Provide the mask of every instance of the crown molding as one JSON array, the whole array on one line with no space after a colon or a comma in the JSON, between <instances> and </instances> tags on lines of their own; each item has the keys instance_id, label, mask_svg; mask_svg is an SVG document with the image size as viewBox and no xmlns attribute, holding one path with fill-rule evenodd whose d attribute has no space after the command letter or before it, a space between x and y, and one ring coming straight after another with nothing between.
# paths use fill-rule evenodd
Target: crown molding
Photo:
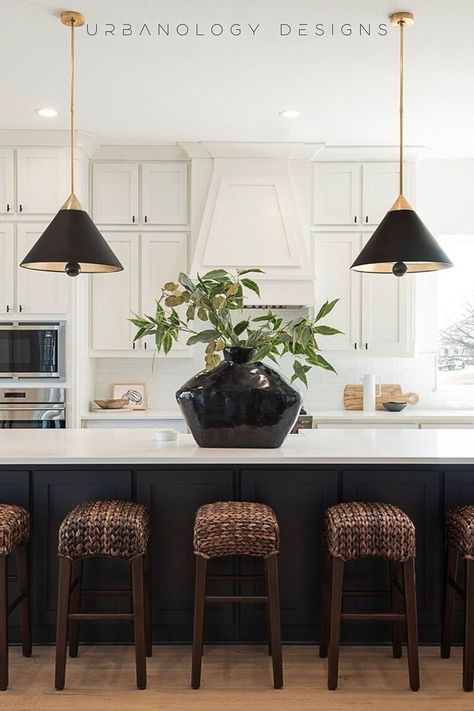
<instances>
[{"instance_id":1,"label":"crown molding","mask_svg":"<svg viewBox=\"0 0 474 711\"><path fill-rule=\"evenodd\" d=\"M289 159L314 160L319 153L324 147L324 143L277 142L276 142L206 142L184 142L178 143L191 159L206 158L246 158Z\"/></svg>"}]
</instances>

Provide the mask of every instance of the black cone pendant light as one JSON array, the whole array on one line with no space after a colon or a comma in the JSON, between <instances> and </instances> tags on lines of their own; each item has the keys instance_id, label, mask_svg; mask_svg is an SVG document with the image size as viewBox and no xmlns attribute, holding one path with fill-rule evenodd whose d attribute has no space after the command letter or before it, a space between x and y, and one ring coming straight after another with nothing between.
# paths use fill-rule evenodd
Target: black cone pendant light
<instances>
[{"instance_id":1,"label":"black cone pendant light","mask_svg":"<svg viewBox=\"0 0 474 711\"><path fill-rule=\"evenodd\" d=\"M79 201L74 193L74 39L74 29L84 24L85 19L82 14L71 11L61 13L61 22L71 29L70 120L70 150L71 194L52 221L21 263L21 267L38 270L59 272L63 271L70 276L77 276L80 272L89 273L106 273L122 271L123 267Z\"/></svg>"},{"instance_id":2,"label":"black cone pendant light","mask_svg":"<svg viewBox=\"0 0 474 711\"><path fill-rule=\"evenodd\" d=\"M414 23L414 14L407 12L398 12L390 16L391 24L399 27L400 31L400 192L399 196L350 268L359 272L379 273L392 273L399 277L409 272L429 272L448 268L453 266L451 262L434 237L420 219L403 195L403 144L404 138L403 134L404 60L404 28Z\"/></svg>"}]
</instances>

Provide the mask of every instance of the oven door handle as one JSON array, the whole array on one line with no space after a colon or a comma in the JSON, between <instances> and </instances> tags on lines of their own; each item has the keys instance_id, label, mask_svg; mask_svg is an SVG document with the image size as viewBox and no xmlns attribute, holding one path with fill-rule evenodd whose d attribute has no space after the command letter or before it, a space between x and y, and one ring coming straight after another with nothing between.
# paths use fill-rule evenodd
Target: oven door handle
<instances>
[{"instance_id":1,"label":"oven door handle","mask_svg":"<svg viewBox=\"0 0 474 711\"><path fill-rule=\"evenodd\" d=\"M0 421L23 421L27 420L32 421L63 420L65 419L65 408L34 408L20 407L6 410L0 410Z\"/></svg>"}]
</instances>

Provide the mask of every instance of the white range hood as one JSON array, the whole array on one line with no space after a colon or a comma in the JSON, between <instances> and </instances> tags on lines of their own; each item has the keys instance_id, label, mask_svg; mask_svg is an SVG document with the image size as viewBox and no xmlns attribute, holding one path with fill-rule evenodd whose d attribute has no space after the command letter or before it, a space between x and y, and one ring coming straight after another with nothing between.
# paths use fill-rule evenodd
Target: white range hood
<instances>
[{"instance_id":1,"label":"white range hood","mask_svg":"<svg viewBox=\"0 0 474 711\"><path fill-rule=\"evenodd\" d=\"M314 272L309 246L309 225L305 236L296 199L291 171L296 158L299 170L303 159L310 170L309 156L314 157L315 145L305 146L303 151L299 144L215 144L184 144L193 159L193 195L195 161L211 160L210 175L205 190L201 190L201 213L194 222L194 247L191 262L191 274L204 273L215 268L233 269L248 267L260 267L265 273L257 276L261 287L261 298L249 293L247 301L248 305L311 306L314 302Z\"/></svg>"}]
</instances>

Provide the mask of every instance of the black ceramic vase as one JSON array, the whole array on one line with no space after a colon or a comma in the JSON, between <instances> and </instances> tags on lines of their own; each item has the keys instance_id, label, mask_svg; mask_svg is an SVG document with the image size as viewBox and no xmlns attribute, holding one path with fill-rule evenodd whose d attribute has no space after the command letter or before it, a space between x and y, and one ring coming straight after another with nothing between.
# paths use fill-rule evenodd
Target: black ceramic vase
<instances>
[{"instance_id":1,"label":"black ceramic vase","mask_svg":"<svg viewBox=\"0 0 474 711\"><path fill-rule=\"evenodd\" d=\"M250 362L256 350L249 348L225 348L223 361L213 370L200 372L183 385L176 393L176 398L188 426L197 444L202 447L261 448L277 448L281 445L292 428L298 416L302 402L301 394L292 387L285 377L261 362Z\"/></svg>"}]
</instances>

